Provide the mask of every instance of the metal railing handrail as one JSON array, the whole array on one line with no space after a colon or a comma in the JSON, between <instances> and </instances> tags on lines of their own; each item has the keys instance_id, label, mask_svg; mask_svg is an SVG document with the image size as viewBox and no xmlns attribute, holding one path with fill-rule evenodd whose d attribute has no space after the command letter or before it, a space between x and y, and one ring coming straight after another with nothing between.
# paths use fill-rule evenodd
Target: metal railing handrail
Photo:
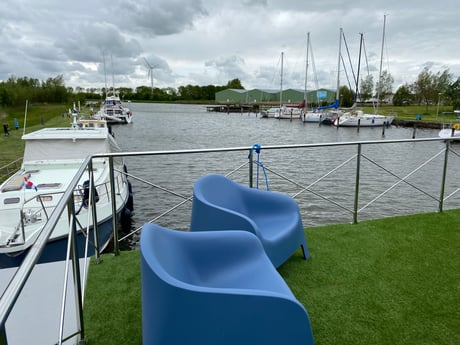
<instances>
[{"instance_id":1,"label":"metal railing handrail","mask_svg":"<svg viewBox=\"0 0 460 345\"><path fill-rule=\"evenodd\" d=\"M0 330L4 330L4 326L9 315L34 267L38 261L52 233L57 222L67 206L67 201L73 196L73 192L77 185L81 177L86 170L91 158L92 157L87 157L84 161L69 185L63 196L51 214L49 219L40 233L37 238L34 245L29 250L22 263L14 274L11 280L0 299Z\"/></svg>"}]
</instances>

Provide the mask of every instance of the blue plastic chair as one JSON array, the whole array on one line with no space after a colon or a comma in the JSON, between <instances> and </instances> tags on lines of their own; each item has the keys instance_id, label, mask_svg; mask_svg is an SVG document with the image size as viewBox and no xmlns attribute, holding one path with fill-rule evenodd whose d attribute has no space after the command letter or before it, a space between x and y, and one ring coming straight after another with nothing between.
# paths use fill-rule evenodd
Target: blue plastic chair
<instances>
[{"instance_id":1,"label":"blue plastic chair","mask_svg":"<svg viewBox=\"0 0 460 345\"><path fill-rule=\"evenodd\" d=\"M278 267L286 261L300 246L305 259L309 258L309 254L302 222L298 206L294 199L285 194L246 187L233 181L222 175L212 174L199 178L194 184L191 221L190 231L239 229L249 231L259 238L268 256L274 265Z\"/></svg>"},{"instance_id":2,"label":"blue plastic chair","mask_svg":"<svg viewBox=\"0 0 460 345\"><path fill-rule=\"evenodd\" d=\"M211 345L300 344L305 345L314 344L308 312L298 301L270 261L257 237L247 231L217 231L191 232L172 230L148 223L143 226L140 239L142 295L142 332L144 345L159 345L190 344Z\"/></svg>"}]
</instances>

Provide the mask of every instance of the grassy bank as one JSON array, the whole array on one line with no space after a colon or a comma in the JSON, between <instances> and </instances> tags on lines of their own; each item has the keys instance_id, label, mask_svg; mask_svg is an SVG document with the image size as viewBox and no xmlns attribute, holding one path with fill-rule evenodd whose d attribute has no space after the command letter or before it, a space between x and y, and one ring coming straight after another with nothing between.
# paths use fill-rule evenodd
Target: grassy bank
<instances>
[{"instance_id":1,"label":"grassy bank","mask_svg":"<svg viewBox=\"0 0 460 345\"><path fill-rule=\"evenodd\" d=\"M0 108L0 121L2 128L2 132L0 136L0 167L5 165L23 156L24 144L21 139L24 128L24 120L25 108ZM47 104L43 105L28 105L26 124L26 133L45 127L54 127L69 124L69 119L62 117L62 113L67 112L69 107L68 105L63 105ZM6 122L9 126L9 136L5 136L3 132L3 126ZM14 129L14 119L17 119L19 123L19 130Z\"/></svg>"},{"instance_id":2,"label":"grassy bank","mask_svg":"<svg viewBox=\"0 0 460 345\"><path fill-rule=\"evenodd\" d=\"M306 230L311 259L307 262L303 260L300 250L278 270L299 300L309 312L316 345L335 344L347 345L372 344L387 345L460 344L460 274L458 270L460 259L460 210L367 221L354 225L350 224L310 228ZM103 262L97 266L93 261L90 268L84 314L88 344L142 344L141 317L140 262L139 251L123 252L117 258L110 254L103 255Z\"/></svg>"}]
</instances>

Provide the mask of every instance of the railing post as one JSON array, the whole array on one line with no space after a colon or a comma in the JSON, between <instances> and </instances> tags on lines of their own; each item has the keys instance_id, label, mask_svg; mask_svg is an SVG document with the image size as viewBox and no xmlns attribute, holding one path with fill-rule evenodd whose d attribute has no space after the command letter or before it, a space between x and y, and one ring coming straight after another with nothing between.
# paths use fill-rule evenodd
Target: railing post
<instances>
[{"instance_id":1,"label":"railing post","mask_svg":"<svg viewBox=\"0 0 460 345\"><path fill-rule=\"evenodd\" d=\"M248 154L249 164L249 187L252 188L253 188L253 151L251 148L249 155Z\"/></svg>"},{"instance_id":2,"label":"railing post","mask_svg":"<svg viewBox=\"0 0 460 345\"><path fill-rule=\"evenodd\" d=\"M5 325L3 325L2 327L1 325L0 332L0 345L6 345L8 344L7 339L5 327Z\"/></svg>"},{"instance_id":3,"label":"railing post","mask_svg":"<svg viewBox=\"0 0 460 345\"><path fill-rule=\"evenodd\" d=\"M360 168L361 156L362 144L360 143L359 142L358 147L356 172L355 189L354 203L353 218L353 223L356 224L358 223L358 215L359 197L359 193L360 173Z\"/></svg>"},{"instance_id":4,"label":"railing post","mask_svg":"<svg viewBox=\"0 0 460 345\"><path fill-rule=\"evenodd\" d=\"M447 167L450 142L449 140L446 140L446 144L445 151L443 169L441 187L438 210L439 212L443 212L443 206L445 190L445 186L447 171Z\"/></svg>"},{"instance_id":5,"label":"railing post","mask_svg":"<svg viewBox=\"0 0 460 345\"><path fill-rule=\"evenodd\" d=\"M74 199L70 198L67 203L69 221L71 221L70 226L71 226L70 237L68 240L70 243L72 266L76 304L76 310L77 316L76 318L77 326L80 336L80 340L84 342L85 336L84 327L83 306L82 287L80 271L80 266L78 249L77 238L77 229L75 207ZM61 316L64 317L65 313L65 297L67 293L67 288L65 283L63 293ZM64 325L64 319L62 317L58 344L62 344Z\"/></svg>"},{"instance_id":6,"label":"railing post","mask_svg":"<svg viewBox=\"0 0 460 345\"><path fill-rule=\"evenodd\" d=\"M112 204L112 212L113 218L112 216L113 235L114 249L114 253L116 256L119 255L119 242L117 226L117 218L116 201L115 182L114 173L113 156L110 156L109 159L110 184L110 185Z\"/></svg>"},{"instance_id":7,"label":"railing post","mask_svg":"<svg viewBox=\"0 0 460 345\"><path fill-rule=\"evenodd\" d=\"M99 263L100 257L99 235L98 228L97 214L95 196L94 174L93 167L93 163L92 159L88 162L88 167L90 182L89 186L90 190L91 209L93 228L94 233L95 249L95 258L97 263Z\"/></svg>"}]
</instances>

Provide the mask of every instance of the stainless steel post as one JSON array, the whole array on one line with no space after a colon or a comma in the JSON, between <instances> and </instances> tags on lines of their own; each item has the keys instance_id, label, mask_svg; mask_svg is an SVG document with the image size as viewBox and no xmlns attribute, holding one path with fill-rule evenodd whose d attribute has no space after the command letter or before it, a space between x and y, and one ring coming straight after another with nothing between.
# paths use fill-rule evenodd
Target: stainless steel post
<instances>
[{"instance_id":1,"label":"stainless steel post","mask_svg":"<svg viewBox=\"0 0 460 345\"><path fill-rule=\"evenodd\" d=\"M362 144L360 143L359 142L358 147L356 172L355 189L354 203L353 218L353 223L356 224L358 223L358 214L359 194L360 173L361 152L362 150Z\"/></svg>"},{"instance_id":2,"label":"stainless steel post","mask_svg":"<svg viewBox=\"0 0 460 345\"><path fill-rule=\"evenodd\" d=\"M100 256L99 235L98 229L97 212L96 207L95 192L93 163L91 158L88 165L88 168L90 180L89 189L90 187L90 201L92 217L93 229L94 233L95 249L95 258L97 263L99 263ZM89 237L89 232L88 235Z\"/></svg>"},{"instance_id":3,"label":"stainless steel post","mask_svg":"<svg viewBox=\"0 0 460 345\"><path fill-rule=\"evenodd\" d=\"M113 156L109 157L110 179L111 198L112 200L112 217L113 235L114 249L114 253L115 255L119 255L119 242L117 226L117 218L116 201L115 182L114 173Z\"/></svg>"},{"instance_id":4,"label":"stainless steel post","mask_svg":"<svg viewBox=\"0 0 460 345\"><path fill-rule=\"evenodd\" d=\"M251 149L248 157L249 161L249 187L252 188L253 188L253 150Z\"/></svg>"},{"instance_id":5,"label":"stainless steel post","mask_svg":"<svg viewBox=\"0 0 460 345\"><path fill-rule=\"evenodd\" d=\"M443 206L445 190L445 186L447 171L447 167L450 142L449 140L446 140L446 143L444 159L443 170L442 176L441 189L440 193L438 211L441 212L443 211Z\"/></svg>"}]
</instances>

